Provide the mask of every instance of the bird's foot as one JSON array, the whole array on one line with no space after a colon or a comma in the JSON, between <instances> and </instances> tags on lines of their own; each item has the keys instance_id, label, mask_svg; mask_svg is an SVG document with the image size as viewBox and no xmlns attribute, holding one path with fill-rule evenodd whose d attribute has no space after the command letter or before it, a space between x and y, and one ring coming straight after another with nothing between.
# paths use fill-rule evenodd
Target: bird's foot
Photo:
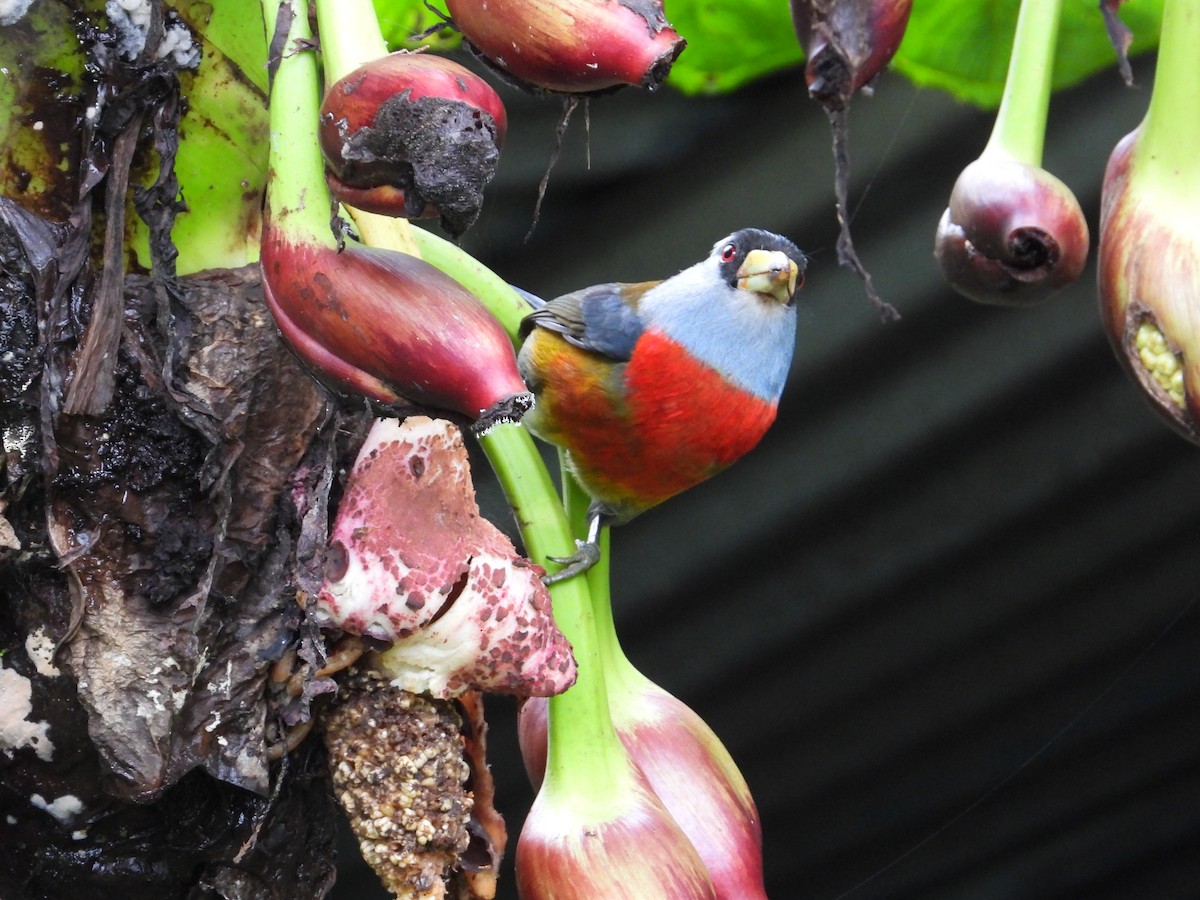
<instances>
[{"instance_id":1,"label":"bird's foot","mask_svg":"<svg viewBox=\"0 0 1200 900\"><path fill-rule=\"evenodd\" d=\"M551 585L584 573L597 564L600 560L601 552L599 545L595 540L584 540L576 539L576 551L571 555L562 557L550 556L549 560L560 564L564 567L555 573L544 576L542 580L544 584Z\"/></svg>"}]
</instances>

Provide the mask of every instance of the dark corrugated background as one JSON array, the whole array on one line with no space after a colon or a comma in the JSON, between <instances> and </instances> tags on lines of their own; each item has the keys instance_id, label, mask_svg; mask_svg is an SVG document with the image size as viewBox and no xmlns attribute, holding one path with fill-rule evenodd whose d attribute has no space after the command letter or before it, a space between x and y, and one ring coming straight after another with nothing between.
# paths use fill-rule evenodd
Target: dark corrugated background
<instances>
[{"instance_id":1,"label":"dark corrugated background","mask_svg":"<svg viewBox=\"0 0 1200 900\"><path fill-rule=\"evenodd\" d=\"M932 257L932 235L958 171L981 151L992 117L889 75L851 112L855 237L879 290L904 317L882 325L850 272L836 266L830 139L825 119L793 71L718 100L628 91L591 104L590 170L586 169L582 109L576 112L534 236L525 242L538 181L551 150L558 105L502 89L513 125L488 208L464 245L512 281L547 297L597 281L661 278L695 261L727 232L749 224L787 233L812 255L792 376L777 425L759 448L730 471L621 529L614 536L614 587L620 631L634 663L697 710L721 736L751 784L763 819L768 893L774 898L1164 898L1200 896L1200 670L1200 610L1192 608L1200 578L1200 453L1157 420L1119 369L1099 327L1093 264L1079 284L1034 310L978 307L945 288ZM1152 59L1134 61L1139 87L1126 89L1113 70L1054 98L1045 164L1076 191L1095 233L1101 175L1110 149L1140 119L1149 95ZM513 843L531 798L516 752L510 700L491 703L493 764ZM370 882L348 857L334 898L372 897ZM500 897L516 896L507 876Z\"/></svg>"}]
</instances>

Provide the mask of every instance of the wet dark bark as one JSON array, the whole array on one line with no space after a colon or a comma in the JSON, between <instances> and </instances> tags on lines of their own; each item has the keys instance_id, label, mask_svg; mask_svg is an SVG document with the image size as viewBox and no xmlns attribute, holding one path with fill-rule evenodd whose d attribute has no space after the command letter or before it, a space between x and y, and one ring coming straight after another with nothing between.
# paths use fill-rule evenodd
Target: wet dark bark
<instances>
[{"instance_id":1,"label":"wet dark bark","mask_svg":"<svg viewBox=\"0 0 1200 900\"><path fill-rule=\"evenodd\" d=\"M275 689L269 678L272 664L290 650L316 660L318 636L304 631L299 603L318 576L340 433L356 430L329 409L326 396L283 347L261 301L257 267L181 279L129 276L124 281L112 399L100 415L67 415L62 409L64 381L87 327L85 234L49 225L6 199L0 201L0 429L5 443L0 486L0 662L4 687L0 782L0 897L320 897L332 882L332 798L319 745L272 763L267 748L291 726L307 719L310 696L328 685L314 679L298 698Z\"/></svg>"}]
</instances>

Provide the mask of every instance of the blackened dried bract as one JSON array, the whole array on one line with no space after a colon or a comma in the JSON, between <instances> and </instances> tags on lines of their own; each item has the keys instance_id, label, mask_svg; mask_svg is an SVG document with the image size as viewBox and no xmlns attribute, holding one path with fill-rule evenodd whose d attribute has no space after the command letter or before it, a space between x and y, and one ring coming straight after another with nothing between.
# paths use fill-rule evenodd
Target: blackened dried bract
<instances>
[{"instance_id":1,"label":"blackened dried bract","mask_svg":"<svg viewBox=\"0 0 1200 900\"><path fill-rule=\"evenodd\" d=\"M172 274L174 253L169 236L176 206L174 192L178 189L173 172L180 90L178 76L179 67L195 65L196 58L180 59L170 53L160 58L156 52L165 35L163 8L154 5L146 32L140 35L141 46L130 45L130 36L120 16L111 17L112 31L104 31L82 19L80 32L87 59L84 95L97 115L82 119L80 135L81 175L77 193L80 202L100 186L104 186L105 237L100 255L100 274L91 293L90 316L87 329L73 358L63 409L74 414L100 414L112 399L114 372L120 335L120 296L124 262L126 196L130 183L130 171L145 121L153 120L158 137L160 176L142 203L148 209L156 204L163 214L151 217L150 224L162 274ZM164 202L162 191L172 192Z\"/></svg>"},{"instance_id":2,"label":"blackened dried bract","mask_svg":"<svg viewBox=\"0 0 1200 900\"><path fill-rule=\"evenodd\" d=\"M428 96L412 100L407 90L380 105L373 127L365 127L343 137L343 165L337 179L359 188L391 185L403 191L405 218L416 218L425 214L427 207L435 210L447 232L457 237L474 223L482 206L484 189L493 177L499 157L496 123L489 114L460 102Z\"/></svg>"},{"instance_id":3,"label":"blackened dried bract","mask_svg":"<svg viewBox=\"0 0 1200 900\"><path fill-rule=\"evenodd\" d=\"M196 774L184 779L152 805L108 803L102 811L66 826L8 791L0 811L0 892L6 900L160 900L170 897L215 898L255 898L260 897L323 898L334 881L334 825L337 813L324 776L324 750L314 741L290 759L269 799ZM82 799L104 802L99 781L80 786L80 769L96 771L84 761L73 768L69 787Z\"/></svg>"},{"instance_id":4,"label":"blackened dried bract","mask_svg":"<svg viewBox=\"0 0 1200 900\"><path fill-rule=\"evenodd\" d=\"M189 60L155 55L164 25L174 14L154 2L143 46L132 31L107 30L120 16L80 12L73 18L86 64L81 84L61 73L33 73L57 99L35 111L65 176L45 180L45 194L0 198L0 631L0 694L27 709L27 728L0 753L0 895L7 900L285 896L305 900L326 894L333 875L332 803L320 745L311 743L272 766L266 723L308 719L309 690L280 708L266 682L273 661L294 647L303 659L318 659L315 636L303 629L297 589L312 580L303 551L320 544L344 421L280 341L263 305L258 266L176 279L170 233L180 202L172 168L180 106L176 69ZM135 207L149 225L154 277L126 274L125 217L132 183ZM81 402L65 402L73 386Z\"/></svg>"},{"instance_id":5,"label":"blackened dried bract","mask_svg":"<svg viewBox=\"0 0 1200 900\"><path fill-rule=\"evenodd\" d=\"M431 54L399 51L363 64L328 87L321 106L319 136L326 162L329 185L335 201L373 213L409 218L440 216L443 227L455 237L475 222L483 201L483 190L494 177L508 122L502 100L485 80L454 61Z\"/></svg>"}]
</instances>

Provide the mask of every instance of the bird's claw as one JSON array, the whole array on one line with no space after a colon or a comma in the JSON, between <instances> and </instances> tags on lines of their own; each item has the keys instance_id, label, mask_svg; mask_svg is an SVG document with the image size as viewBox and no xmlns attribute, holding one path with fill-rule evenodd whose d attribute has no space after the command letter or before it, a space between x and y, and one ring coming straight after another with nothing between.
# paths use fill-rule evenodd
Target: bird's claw
<instances>
[{"instance_id":1,"label":"bird's claw","mask_svg":"<svg viewBox=\"0 0 1200 900\"><path fill-rule=\"evenodd\" d=\"M571 555L562 557L548 556L549 560L561 564L563 568L552 574L544 576L542 580L544 584L551 585L584 573L597 564L600 560L601 552L598 542L594 540L584 540L576 539L576 551Z\"/></svg>"}]
</instances>

